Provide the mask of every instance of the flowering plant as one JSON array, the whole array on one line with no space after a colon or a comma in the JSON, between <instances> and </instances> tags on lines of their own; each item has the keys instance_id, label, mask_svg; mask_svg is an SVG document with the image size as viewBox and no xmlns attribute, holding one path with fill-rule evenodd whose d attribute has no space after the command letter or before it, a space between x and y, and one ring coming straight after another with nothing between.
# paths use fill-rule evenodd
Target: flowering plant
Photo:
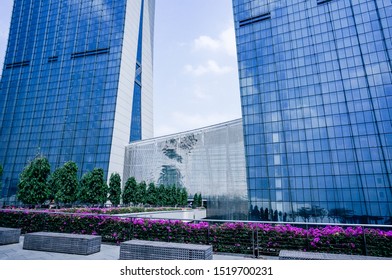
<instances>
[{"instance_id":1,"label":"flowering plant","mask_svg":"<svg viewBox=\"0 0 392 280\"><path fill-rule=\"evenodd\" d=\"M191 223L175 220L159 220L136 218L122 218L88 212L68 214L45 212L38 213L34 211L9 209L0 211L0 227L8 227L21 228L23 233L41 231L61 232L82 234L101 235L104 242L120 243L127 240L136 239L201 244L213 244L214 251L247 254L254 254L256 250L261 253L272 253L276 254L283 249L350 254L365 254L375 256L392 257L392 231L385 231L375 228L351 227L344 227L331 225L306 229L286 224L276 225L257 223L230 222L226 223L211 223L205 222Z\"/></svg>"}]
</instances>

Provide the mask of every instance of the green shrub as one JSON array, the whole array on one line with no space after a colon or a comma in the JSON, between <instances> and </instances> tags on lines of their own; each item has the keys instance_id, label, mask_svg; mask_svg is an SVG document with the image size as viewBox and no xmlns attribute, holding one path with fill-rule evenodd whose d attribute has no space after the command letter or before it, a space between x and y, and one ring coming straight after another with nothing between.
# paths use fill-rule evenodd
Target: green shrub
<instances>
[{"instance_id":1,"label":"green shrub","mask_svg":"<svg viewBox=\"0 0 392 280\"><path fill-rule=\"evenodd\" d=\"M210 224L206 222L190 223L179 221L136 219L122 219L105 215L92 214L88 213L66 214L37 213L29 211L0 210L0 226L21 228L23 233L39 231L63 232L85 234L101 235L103 241L117 243L132 239L151 240L157 240L175 242L201 244L212 244L214 251L247 254L252 254L254 249L261 251L277 253L284 249L331 253L364 254L364 237L366 241L368 254L372 256L392 257L392 231L382 231L378 229L364 229L360 227L350 227L344 228L337 226L329 226L306 229L299 228L288 225L276 225L253 223L236 223Z\"/></svg>"}]
</instances>

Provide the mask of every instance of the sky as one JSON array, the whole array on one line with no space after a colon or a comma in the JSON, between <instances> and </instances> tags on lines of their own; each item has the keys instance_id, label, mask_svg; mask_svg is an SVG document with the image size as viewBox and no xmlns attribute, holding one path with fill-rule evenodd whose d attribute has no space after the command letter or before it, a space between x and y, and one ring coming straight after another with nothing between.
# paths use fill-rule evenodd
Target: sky
<instances>
[{"instance_id":1,"label":"sky","mask_svg":"<svg viewBox=\"0 0 392 280\"><path fill-rule=\"evenodd\" d=\"M156 0L154 50L154 136L160 136L194 129L236 119L241 117L241 112L236 52L232 4L232 0ZM2 67L6 50L13 0L1 0L0 19L0 64Z\"/></svg>"}]
</instances>

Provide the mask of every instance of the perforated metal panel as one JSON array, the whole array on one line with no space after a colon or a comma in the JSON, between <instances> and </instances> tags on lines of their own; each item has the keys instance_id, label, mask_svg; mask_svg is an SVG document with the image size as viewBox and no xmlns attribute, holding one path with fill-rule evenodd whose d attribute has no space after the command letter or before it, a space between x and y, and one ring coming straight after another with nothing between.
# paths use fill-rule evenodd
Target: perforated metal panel
<instances>
[{"instance_id":1,"label":"perforated metal panel","mask_svg":"<svg viewBox=\"0 0 392 280\"><path fill-rule=\"evenodd\" d=\"M15 243L19 243L20 233L21 235L21 229L7 228L0 227L0 245L10 244Z\"/></svg>"},{"instance_id":2,"label":"perforated metal panel","mask_svg":"<svg viewBox=\"0 0 392 280\"><path fill-rule=\"evenodd\" d=\"M74 254L87 255L95 253L100 251L101 241L101 236L80 235L76 234L55 233L47 232L38 232L26 234L24 240L23 249L30 250L44 251Z\"/></svg>"},{"instance_id":3,"label":"perforated metal panel","mask_svg":"<svg viewBox=\"0 0 392 280\"><path fill-rule=\"evenodd\" d=\"M240 218L247 219L248 206L243 135L242 119L181 133L133 143L127 146L125 158L123 183L130 177L134 177L138 181L154 182L157 184L185 186L190 194L201 193L207 201L207 216L217 218L227 219Z\"/></svg>"},{"instance_id":4,"label":"perforated metal panel","mask_svg":"<svg viewBox=\"0 0 392 280\"><path fill-rule=\"evenodd\" d=\"M132 240L125 242L121 243L120 248L120 259L123 260L211 260L213 251L212 250L212 246L208 245L204 245L186 244L178 243L160 242L152 241Z\"/></svg>"}]
</instances>

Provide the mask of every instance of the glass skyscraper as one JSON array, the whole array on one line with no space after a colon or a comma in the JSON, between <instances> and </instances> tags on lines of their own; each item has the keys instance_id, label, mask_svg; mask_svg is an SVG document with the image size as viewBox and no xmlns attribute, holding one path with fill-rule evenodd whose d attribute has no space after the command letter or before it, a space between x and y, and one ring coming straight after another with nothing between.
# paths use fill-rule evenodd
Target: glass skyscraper
<instances>
[{"instance_id":1,"label":"glass skyscraper","mask_svg":"<svg viewBox=\"0 0 392 280\"><path fill-rule=\"evenodd\" d=\"M58 167L70 160L77 162L80 174L98 167L103 168L107 177L113 172L123 173L125 146L132 140L153 137L152 102L152 58L155 0L150 0L15 0L11 22L10 32L0 88L0 163L4 166L3 181L3 196L10 196L15 193L20 172L38 153L47 157L53 168Z\"/></svg>"},{"instance_id":2,"label":"glass skyscraper","mask_svg":"<svg viewBox=\"0 0 392 280\"><path fill-rule=\"evenodd\" d=\"M392 1L388 0L233 0L241 91L248 190L253 218L288 221L320 221L362 223L391 223L392 211L392 47Z\"/></svg>"}]
</instances>

